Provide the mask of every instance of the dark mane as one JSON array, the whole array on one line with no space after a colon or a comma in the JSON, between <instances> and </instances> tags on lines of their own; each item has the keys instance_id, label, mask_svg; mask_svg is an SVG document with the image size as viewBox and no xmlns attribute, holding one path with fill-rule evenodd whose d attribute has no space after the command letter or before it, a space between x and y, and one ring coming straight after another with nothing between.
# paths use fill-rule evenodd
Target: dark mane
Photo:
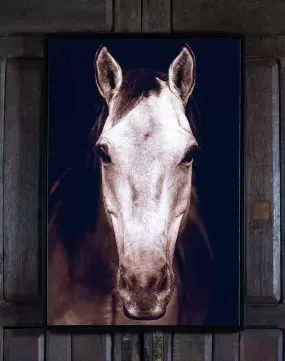
<instances>
[{"instance_id":1,"label":"dark mane","mask_svg":"<svg viewBox=\"0 0 285 361\"><path fill-rule=\"evenodd\" d=\"M100 222L98 218L101 196L101 175L98 155L95 146L96 141L101 133L108 114L107 103L103 103L99 117L94 124L89 136L89 147L86 168L76 172L69 170L55 185L51 191L49 201L49 246L49 258L53 253L55 243L60 241L66 251L69 264L69 277L71 283L76 279L74 263L78 262L77 256L78 252L86 240L87 235L95 231ZM207 304L209 297L208 293L212 285L211 277L213 273L212 268L212 260L213 256L198 215L198 199L193 185L192 196L192 204L188 223L181 238L177 240L177 246L175 252L175 257L179 270L182 284L183 296L180 300L180 322L195 323L199 318L203 301ZM140 69L124 72L124 80L121 86L117 100L116 113L117 117L121 117L133 109L139 102L153 94L160 94L161 87L156 77L168 82L168 75L148 69ZM186 108L186 115L196 138L197 134L189 102ZM190 309L195 315L185 312ZM197 293L196 298L191 296L195 292Z\"/></svg>"}]
</instances>

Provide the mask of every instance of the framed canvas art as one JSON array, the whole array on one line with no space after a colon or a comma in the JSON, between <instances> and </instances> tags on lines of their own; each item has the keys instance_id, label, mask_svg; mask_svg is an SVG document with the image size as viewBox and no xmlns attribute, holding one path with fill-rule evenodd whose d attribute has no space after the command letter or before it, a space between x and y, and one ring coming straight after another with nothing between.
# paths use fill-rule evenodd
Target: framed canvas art
<instances>
[{"instance_id":1,"label":"framed canvas art","mask_svg":"<svg viewBox=\"0 0 285 361\"><path fill-rule=\"evenodd\" d=\"M242 37L134 37L53 36L47 38L47 151L46 166L47 174L45 198L47 207L45 227L45 302L47 326L126 327L183 327L196 329L217 327L238 328L242 327L242 206L241 202L242 68Z\"/></svg>"}]
</instances>

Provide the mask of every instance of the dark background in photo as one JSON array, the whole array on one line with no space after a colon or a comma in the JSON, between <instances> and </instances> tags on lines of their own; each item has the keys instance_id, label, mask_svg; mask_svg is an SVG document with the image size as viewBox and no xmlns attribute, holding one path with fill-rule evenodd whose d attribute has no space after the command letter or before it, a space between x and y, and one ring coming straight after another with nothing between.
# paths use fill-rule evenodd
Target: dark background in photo
<instances>
[{"instance_id":1,"label":"dark background in photo","mask_svg":"<svg viewBox=\"0 0 285 361\"><path fill-rule=\"evenodd\" d=\"M86 163L86 155L88 143L88 135L98 115L101 98L95 85L94 70L94 55L100 45L105 45L123 69L145 67L167 72L170 64L186 43L192 48L197 62L196 84L191 101L192 108L202 150L199 159L199 163L195 166L201 214L206 227L215 257L218 280L213 303L206 322L206 326L230 326L239 325L239 260L240 238L239 229L240 221L239 208L240 196L239 192L240 106L240 76L241 42L237 39L185 39L128 39L54 38L48 40L48 107L49 129L48 162L48 187L50 188L67 168L83 168Z\"/></svg>"}]
</instances>

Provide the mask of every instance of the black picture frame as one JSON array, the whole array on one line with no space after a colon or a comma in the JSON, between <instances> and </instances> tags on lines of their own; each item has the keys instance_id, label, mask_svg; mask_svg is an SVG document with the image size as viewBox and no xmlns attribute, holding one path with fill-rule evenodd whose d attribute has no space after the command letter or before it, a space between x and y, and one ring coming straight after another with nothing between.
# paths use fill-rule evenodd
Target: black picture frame
<instances>
[{"instance_id":1,"label":"black picture frame","mask_svg":"<svg viewBox=\"0 0 285 361\"><path fill-rule=\"evenodd\" d=\"M154 34L128 33L112 33L108 34L104 33L57 33L45 35L45 41L44 56L45 62L44 67L42 97L42 109L41 150L40 198L41 202L40 209L40 248L42 263L42 302L44 318L44 324L45 330L60 332L81 332L85 333L96 332L102 333L121 332L150 332L159 331L171 333L174 332L200 333L223 332L236 332L244 329L244 306L245 286L244 282L245 278L244 245L244 199L243 195L244 183L244 84L245 65L244 44L244 36L240 34L226 33L186 33L172 34L158 33ZM188 326L184 325L166 326L161 326L157 325L149 326L103 325L77 326L49 325L47 322L47 253L48 240L47 233L48 187L47 182L48 166L47 162L48 158L48 58L48 40L54 38L70 38L131 39L148 39L187 38L220 38L239 39L241 46L241 65L239 135L240 143L239 152L240 186L239 190L240 198L239 204L240 242L239 241L240 248L239 259L240 263L239 272L239 316L240 324L237 326Z\"/></svg>"}]
</instances>

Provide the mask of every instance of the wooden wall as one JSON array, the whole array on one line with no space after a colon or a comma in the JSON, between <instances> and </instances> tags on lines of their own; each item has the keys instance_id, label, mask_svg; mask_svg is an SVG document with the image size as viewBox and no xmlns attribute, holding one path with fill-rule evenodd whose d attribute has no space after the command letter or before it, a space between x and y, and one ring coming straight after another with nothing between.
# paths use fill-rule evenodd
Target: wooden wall
<instances>
[{"instance_id":1,"label":"wooden wall","mask_svg":"<svg viewBox=\"0 0 285 361\"><path fill-rule=\"evenodd\" d=\"M29 0L0 0L0 62L0 282L0 361L142 361L142 350L147 361L279 361L284 360L285 292L285 258L282 253L285 239L285 212L282 212L285 187L281 165L285 163L285 95L285 37L273 35L285 31L285 5L280 1L246 0L242 2L219 0L156 0ZM40 207L39 188L40 149L43 95L43 33L56 31L129 32L160 33L198 31L227 31L247 34L246 42L245 127L244 142L245 164L245 255L246 281L245 332L229 334L146 334L142 336L120 334L104 335L96 334L82 335L67 333L53 334L44 332L41 289L41 228L38 220Z\"/></svg>"}]
</instances>

